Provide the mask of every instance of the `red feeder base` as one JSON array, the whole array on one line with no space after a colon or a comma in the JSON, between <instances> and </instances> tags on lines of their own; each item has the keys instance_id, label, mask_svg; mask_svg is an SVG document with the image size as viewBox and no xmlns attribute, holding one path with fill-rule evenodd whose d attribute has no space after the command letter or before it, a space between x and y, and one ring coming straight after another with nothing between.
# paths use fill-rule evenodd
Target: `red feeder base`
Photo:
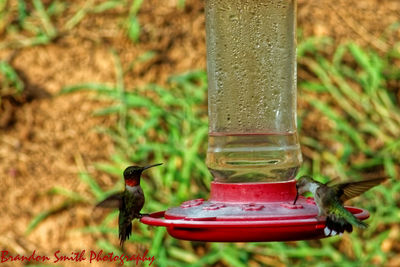
<instances>
[{"instance_id":1,"label":"red feeder base","mask_svg":"<svg viewBox=\"0 0 400 267\"><path fill-rule=\"evenodd\" d=\"M175 238L194 241L231 242L255 242L278 241L289 241L309 239L317 239L327 237L324 232L325 220L316 218L318 210L312 198L299 197L297 204L292 205L296 195L295 180L287 182L269 183L239 183L229 184L213 182L211 186L211 197L209 201L198 199L183 202L180 207L171 208L166 211L154 213L141 219L142 223L155 226L165 226L169 234ZM364 210L352 207L347 207L358 219L363 220L369 218L369 213Z\"/></svg>"}]
</instances>

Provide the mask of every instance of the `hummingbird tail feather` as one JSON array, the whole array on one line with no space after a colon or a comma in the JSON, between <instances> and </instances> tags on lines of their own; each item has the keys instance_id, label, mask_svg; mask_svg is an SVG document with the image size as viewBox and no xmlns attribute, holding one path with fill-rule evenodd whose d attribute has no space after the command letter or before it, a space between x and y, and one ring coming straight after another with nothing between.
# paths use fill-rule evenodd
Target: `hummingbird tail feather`
<instances>
[{"instance_id":1,"label":"hummingbird tail feather","mask_svg":"<svg viewBox=\"0 0 400 267\"><path fill-rule=\"evenodd\" d=\"M345 210L342 215L343 217L346 221L354 226L358 227L362 229L364 229L368 227L368 224L367 224L363 222L357 218L350 212L346 209Z\"/></svg>"},{"instance_id":2,"label":"hummingbird tail feather","mask_svg":"<svg viewBox=\"0 0 400 267\"><path fill-rule=\"evenodd\" d=\"M132 232L132 222L129 222L129 224L122 225L121 224L119 228L119 232L120 246L122 247L124 243L130 236Z\"/></svg>"},{"instance_id":3,"label":"hummingbird tail feather","mask_svg":"<svg viewBox=\"0 0 400 267\"><path fill-rule=\"evenodd\" d=\"M361 221L357 219L357 223L356 221L355 225L360 228L365 229L368 227L368 224Z\"/></svg>"},{"instance_id":4,"label":"hummingbird tail feather","mask_svg":"<svg viewBox=\"0 0 400 267\"><path fill-rule=\"evenodd\" d=\"M331 214L327 216L326 221L326 227L330 230L340 234L346 231L350 233L352 232L353 228L351 223L350 223L345 219L341 217L336 216L332 214Z\"/></svg>"}]
</instances>

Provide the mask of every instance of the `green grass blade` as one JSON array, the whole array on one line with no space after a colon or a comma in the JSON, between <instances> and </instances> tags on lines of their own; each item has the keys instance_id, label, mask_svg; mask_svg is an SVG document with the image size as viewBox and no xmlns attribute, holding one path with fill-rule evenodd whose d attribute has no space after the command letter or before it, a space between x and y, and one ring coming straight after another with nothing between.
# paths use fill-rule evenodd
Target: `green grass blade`
<instances>
[{"instance_id":1,"label":"green grass blade","mask_svg":"<svg viewBox=\"0 0 400 267\"><path fill-rule=\"evenodd\" d=\"M73 93L74 92L83 91L87 90L94 91L100 93L108 93L114 91L115 89L114 87L105 85L106 84L92 83L84 83L82 84L81 84L69 86L64 87L61 91L61 94Z\"/></svg>"},{"instance_id":2,"label":"green grass blade","mask_svg":"<svg viewBox=\"0 0 400 267\"><path fill-rule=\"evenodd\" d=\"M27 227L25 234L27 235L31 233L40 223L52 215L67 209L75 204L76 204L76 202L71 200L66 200L61 204L57 206L46 211L41 212L32 219Z\"/></svg>"},{"instance_id":3,"label":"green grass blade","mask_svg":"<svg viewBox=\"0 0 400 267\"><path fill-rule=\"evenodd\" d=\"M16 94L21 93L24 89L24 84L15 70L8 62L1 60L0 61L0 75L4 77L3 84L1 84L2 88L0 88L0 98L2 95L9 94ZM12 91L8 92L5 90L10 87Z\"/></svg>"},{"instance_id":4,"label":"green grass blade","mask_svg":"<svg viewBox=\"0 0 400 267\"><path fill-rule=\"evenodd\" d=\"M106 194L101 188L98 184L87 172L83 171L82 170L79 174L79 179L80 177L81 181L88 185L91 191L94 195L97 201L102 200L105 196Z\"/></svg>"},{"instance_id":5,"label":"green grass blade","mask_svg":"<svg viewBox=\"0 0 400 267\"><path fill-rule=\"evenodd\" d=\"M46 33L50 40L56 37L57 35L57 31L56 29L51 22L50 18L47 13L45 9L41 0L33 0L33 4L35 8L38 13L40 19L42 23Z\"/></svg>"}]
</instances>

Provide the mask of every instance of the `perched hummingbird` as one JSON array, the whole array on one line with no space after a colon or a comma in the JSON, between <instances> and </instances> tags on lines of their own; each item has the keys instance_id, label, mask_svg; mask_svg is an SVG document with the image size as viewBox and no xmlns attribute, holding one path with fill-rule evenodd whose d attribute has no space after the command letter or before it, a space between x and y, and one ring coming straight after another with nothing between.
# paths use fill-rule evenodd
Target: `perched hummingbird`
<instances>
[{"instance_id":1,"label":"perched hummingbird","mask_svg":"<svg viewBox=\"0 0 400 267\"><path fill-rule=\"evenodd\" d=\"M344 208L343 204L345 201L357 196L386 180L386 178L382 178L370 179L361 181L340 183L334 185L330 182L323 184L315 180L309 176L303 176L296 182L297 194L293 204L295 204L298 198L298 196L306 192L310 192L313 194L318 210L318 217L322 216L326 216L326 227L324 230L325 235L334 235L338 233L342 233L345 231L351 232L353 229L352 225L362 228L368 227L367 224L359 220L350 212Z\"/></svg>"},{"instance_id":2,"label":"perched hummingbird","mask_svg":"<svg viewBox=\"0 0 400 267\"><path fill-rule=\"evenodd\" d=\"M142 172L147 169L153 167L161 165L162 163L151 165L145 167L135 166L131 166L125 169L124 174L123 172L125 183L125 191L117 193L110 196L96 205L96 207L115 208L119 208L119 232L120 244L122 248L124 241L128 239L131 234L132 230L132 220L144 216L140 212L144 205L145 201L145 197L142 189L140 185L140 180Z\"/></svg>"}]
</instances>

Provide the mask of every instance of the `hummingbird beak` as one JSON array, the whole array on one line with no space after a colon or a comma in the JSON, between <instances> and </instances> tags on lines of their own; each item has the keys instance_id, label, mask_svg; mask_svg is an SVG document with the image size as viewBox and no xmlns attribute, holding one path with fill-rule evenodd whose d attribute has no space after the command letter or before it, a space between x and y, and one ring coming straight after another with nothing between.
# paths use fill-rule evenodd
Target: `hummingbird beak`
<instances>
[{"instance_id":1,"label":"hummingbird beak","mask_svg":"<svg viewBox=\"0 0 400 267\"><path fill-rule=\"evenodd\" d=\"M298 188L296 184L296 195L295 199L293 203L293 205L295 205L299 196Z\"/></svg>"},{"instance_id":2,"label":"hummingbird beak","mask_svg":"<svg viewBox=\"0 0 400 267\"><path fill-rule=\"evenodd\" d=\"M150 168L164 164L162 163L157 163L159 164L148 165L150 166L143 167L143 171Z\"/></svg>"},{"instance_id":3,"label":"hummingbird beak","mask_svg":"<svg viewBox=\"0 0 400 267\"><path fill-rule=\"evenodd\" d=\"M295 199L293 203L293 205L295 205L297 201L299 195L297 191Z\"/></svg>"}]
</instances>

